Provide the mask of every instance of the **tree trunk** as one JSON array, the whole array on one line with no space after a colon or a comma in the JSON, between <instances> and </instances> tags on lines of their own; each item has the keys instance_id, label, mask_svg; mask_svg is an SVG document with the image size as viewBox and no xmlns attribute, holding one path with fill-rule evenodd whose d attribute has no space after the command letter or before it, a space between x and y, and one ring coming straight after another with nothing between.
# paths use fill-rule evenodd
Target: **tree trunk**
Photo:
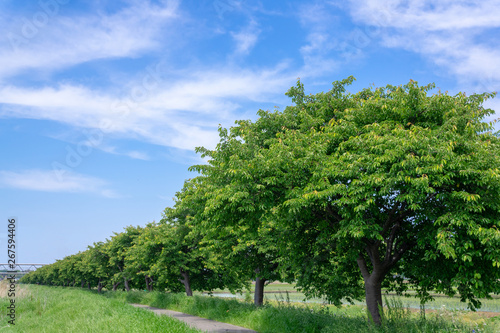
<instances>
[{"instance_id":1,"label":"tree trunk","mask_svg":"<svg viewBox=\"0 0 500 333\"><path fill-rule=\"evenodd\" d=\"M371 273L368 270L364 257L360 255L357 261L363 277L365 286L365 294L367 307L371 317L372 321L377 325L381 325L383 307L381 287L381 284L387 271L379 262L376 262Z\"/></svg>"},{"instance_id":2,"label":"tree trunk","mask_svg":"<svg viewBox=\"0 0 500 333\"><path fill-rule=\"evenodd\" d=\"M262 306L263 304L264 290L266 279L261 279L261 278L257 276L256 279L255 283L254 300L254 305L257 306Z\"/></svg>"},{"instance_id":3,"label":"tree trunk","mask_svg":"<svg viewBox=\"0 0 500 333\"><path fill-rule=\"evenodd\" d=\"M87 283L88 287L88 290L91 290L91 286L90 282Z\"/></svg>"},{"instance_id":4,"label":"tree trunk","mask_svg":"<svg viewBox=\"0 0 500 333\"><path fill-rule=\"evenodd\" d=\"M113 283L113 287L112 290L115 291L117 290L118 285L122 284L120 283L122 282L115 282L117 283Z\"/></svg>"},{"instance_id":5,"label":"tree trunk","mask_svg":"<svg viewBox=\"0 0 500 333\"><path fill-rule=\"evenodd\" d=\"M381 313L383 305L381 287L381 281L373 281L369 278L367 281L365 278L365 294L367 307L372 319L375 324L380 325L383 313Z\"/></svg>"},{"instance_id":6,"label":"tree trunk","mask_svg":"<svg viewBox=\"0 0 500 333\"><path fill-rule=\"evenodd\" d=\"M85 282L83 279L81 282L81 288L84 288L85 284Z\"/></svg>"},{"instance_id":7,"label":"tree trunk","mask_svg":"<svg viewBox=\"0 0 500 333\"><path fill-rule=\"evenodd\" d=\"M149 291L153 291L153 279L150 277L146 275L145 278L146 286L146 290Z\"/></svg>"},{"instance_id":8,"label":"tree trunk","mask_svg":"<svg viewBox=\"0 0 500 333\"><path fill-rule=\"evenodd\" d=\"M130 290L129 283L129 279L128 281L125 277L124 280L124 286L127 292L131 291Z\"/></svg>"},{"instance_id":9,"label":"tree trunk","mask_svg":"<svg viewBox=\"0 0 500 333\"><path fill-rule=\"evenodd\" d=\"M186 294L188 296L193 296L192 290L190 285L189 274L189 273L181 269L181 276L184 278L179 281L182 282L185 288Z\"/></svg>"},{"instance_id":10,"label":"tree trunk","mask_svg":"<svg viewBox=\"0 0 500 333\"><path fill-rule=\"evenodd\" d=\"M154 281L152 277L149 277L149 287L148 291L151 291L149 292L153 291L153 287L154 285L153 283Z\"/></svg>"},{"instance_id":11,"label":"tree trunk","mask_svg":"<svg viewBox=\"0 0 500 333\"><path fill-rule=\"evenodd\" d=\"M101 281L99 281L97 286L97 290L99 294L100 293L103 287L103 285Z\"/></svg>"}]
</instances>

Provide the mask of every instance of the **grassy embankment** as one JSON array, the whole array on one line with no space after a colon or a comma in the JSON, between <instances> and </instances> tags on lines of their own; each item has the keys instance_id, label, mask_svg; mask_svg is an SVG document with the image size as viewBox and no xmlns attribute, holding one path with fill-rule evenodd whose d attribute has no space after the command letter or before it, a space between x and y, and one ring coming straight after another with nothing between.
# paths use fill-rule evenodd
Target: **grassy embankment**
<instances>
[{"instance_id":1,"label":"grassy embankment","mask_svg":"<svg viewBox=\"0 0 500 333\"><path fill-rule=\"evenodd\" d=\"M94 332L157 332L190 333L199 332L174 319L164 316L160 317L151 312L141 309L136 309L120 300L105 298L89 291L72 288L49 287L32 285L16 285L16 316L15 325L9 325L8 320L11 320L6 315L9 302L7 296L5 283L0 283L0 301L1 315L0 332L49 333L62 332L66 333L73 332L77 333Z\"/></svg>"},{"instance_id":2,"label":"grassy embankment","mask_svg":"<svg viewBox=\"0 0 500 333\"><path fill-rule=\"evenodd\" d=\"M15 327L7 327L7 319L4 313L1 317L0 332L195 332L183 324L164 316L159 317L145 310L134 308L125 303L141 303L163 308L167 308L254 329L260 332L393 332L473 332L500 332L500 317L484 318L480 314L462 311L440 310L426 314L426 320L421 320L419 314L404 308L402 303L397 301L389 301L390 308L386 310L386 319L382 328L378 329L366 321L366 311L362 305L348 305L338 308L316 304L302 304L289 302L284 300L270 301L263 307L257 309L251 304L241 300L202 296L188 297L181 294L172 294L156 292L149 293L141 291L125 292L103 292L104 297L92 292L75 288L24 286L18 286ZM0 286L0 307L6 309L8 301ZM287 286L268 286L271 291L286 290Z\"/></svg>"},{"instance_id":3,"label":"grassy embankment","mask_svg":"<svg viewBox=\"0 0 500 333\"><path fill-rule=\"evenodd\" d=\"M236 325L250 328L260 332L323 332L403 332L407 333L418 332L474 332L500 332L500 317L486 318L480 314L467 311L441 309L436 311L428 312L424 321L419 313L406 308L399 299L389 299L385 322L381 328L377 328L368 322L365 307L360 305L348 305L338 308L331 306L326 306L316 303L302 304L290 302L284 300L268 301L266 305L260 308L256 308L251 304L242 300L203 296L186 297L182 294L175 294L156 292L133 291L128 293L124 292L105 292L103 295L109 298L119 299L124 302L145 304L161 308L166 308Z\"/></svg>"}]
</instances>

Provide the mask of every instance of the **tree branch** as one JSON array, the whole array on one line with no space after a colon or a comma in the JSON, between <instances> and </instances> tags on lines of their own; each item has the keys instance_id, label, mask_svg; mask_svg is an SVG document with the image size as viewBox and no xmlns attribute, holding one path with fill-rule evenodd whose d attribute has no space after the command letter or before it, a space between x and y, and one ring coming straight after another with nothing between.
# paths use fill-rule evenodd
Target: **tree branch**
<instances>
[{"instance_id":1,"label":"tree branch","mask_svg":"<svg viewBox=\"0 0 500 333\"><path fill-rule=\"evenodd\" d=\"M372 242L372 243L366 246L365 249L366 250L368 254L373 267L374 272L375 271L379 271L379 269L383 267L383 266L380 260L380 255L378 249L378 242Z\"/></svg>"},{"instance_id":2,"label":"tree branch","mask_svg":"<svg viewBox=\"0 0 500 333\"><path fill-rule=\"evenodd\" d=\"M397 209L401 206L401 202L400 204L394 205L392 209L390 210L387 218L383 226L383 228L381 234L384 238L385 236L385 235L388 231L390 227L392 220L392 218Z\"/></svg>"},{"instance_id":3,"label":"tree branch","mask_svg":"<svg viewBox=\"0 0 500 333\"><path fill-rule=\"evenodd\" d=\"M404 242L398 250L397 250L390 263L390 267L391 267L399 261L405 252L412 248L412 247L416 245L416 243L414 242Z\"/></svg>"},{"instance_id":4,"label":"tree branch","mask_svg":"<svg viewBox=\"0 0 500 333\"><path fill-rule=\"evenodd\" d=\"M359 254L357 261L358 265L359 269L360 268L362 275L365 280L369 278L370 274L367 267L365 258L364 258L362 254Z\"/></svg>"},{"instance_id":5,"label":"tree branch","mask_svg":"<svg viewBox=\"0 0 500 333\"><path fill-rule=\"evenodd\" d=\"M391 254L393 249L394 241L396 237L397 232L400 228L400 222L399 222L394 225L389 236L387 240L386 251L384 262L390 262L391 258Z\"/></svg>"}]
</instances>

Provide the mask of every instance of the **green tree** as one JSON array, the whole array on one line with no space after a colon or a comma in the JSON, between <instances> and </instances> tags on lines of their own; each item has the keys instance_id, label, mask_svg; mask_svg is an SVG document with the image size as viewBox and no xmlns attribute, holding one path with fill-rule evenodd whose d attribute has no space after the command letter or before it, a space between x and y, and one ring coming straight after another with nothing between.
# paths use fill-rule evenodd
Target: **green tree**
<instances>
[{"instance_id":1,"label":"green tree","mask_svg":"<svg viewBox=\"0 0 500 333\"><path fill-rule=\"evenodd\" d=\"M291 130L307 132L313 128L318 129L330 120L335 109L343 109L353 105L352 101L342 96L345 84L352 79L334 83L334 89L329 93L337 98L323 104L315 105L313 113L303 112L302 108L289 107L283 112L258 110L258 122L244 121L236 121L237 125L227 130L222 128L219 130L220 142L214 150L198 148L203 157L209 157L208 165L197 165L190 169L200 171L206 199L204 214L208 232L212 231L218 252L229 262L255 281L255 305L262 305L264 286L267 281L286 279L295 282L295 278L287 269L288 265L278 253L278 240L284 239L283 231L276 222L276 213L286 199L291 189L306 185L312 173L309 165L305 165L295 160L290 152L282 156L278 163L284 163L283 167L272 163L277 161L275 157L269 158L270 147L276 142L281 143L280 136ZM304 95L303 87L300 82L288 92L294 102L304 103L313 99Z\"/></svg>"},{"instance_id":2,"label":"green tree","mask_svg":"<svg viewBox=\"0 0 500 333\"><path fill-rule=\"evenodd\" d=\"M133 276L129 270L126 270L125 261L126 253L132 245L134 240L140 233L142 229L141 227L127 226L124 232L119 233L115 233L113 237L106 243L105 250L109 257L109 263L113 276L112 275L113 290L116 290L119 284L124 283L124 287L126 291L130 291L130 286L129 284Z\"/></svg>"},{"instance_id":3,"label":"green tree","mask_svg":"<svg viewBox=\"0 0 500 333\"><path fill-rule=\"evenodd\" d=\"M84 287L86 282L87 282L87 277L84 270L83 269L82 265L82 261L85 255L85 252L78 252L78 253L71 256L72 258L73 271L75 282L80 282L80 285L82 289Z\"/></svg>"},{"instance_id":4,"label":"green tree","mask_svg":"<svg viewBox=\"0 0 500 333\"><path fill-rule=\"evenodd\" d=\"M474 309L481 304L476 298L500 292L500 172L500 148L498 135L491 133L492 125L484 122L483 118L494 113L481 104L494 94L454 95L440 92L428 95L434 85L420 86L412 80L405 86L365 89L355 94L346 93L346 86L353 81L353 77L334 83L332 91L307 96L300 82L287 93L295 104L280 112L259 112L260 117L255 123L241 122L230 131L235 134L227 138L224 131L216 153L204 153L209 156L227 153L225 160L215 159L227 172L216 179L224 189L214 193L208 208L228 213L247 212L237 218L238 223L252 229L275 228L279 233L278 247L282 254L282 264L293 272L299 286L310 296L326 296L329 301L339 305L342 298L359 299L364 294L371 317L376 324L381 322L382 286L403 294L408 288L415 288L423 303L430 298L429 291L434 290L450 295L457 293ZM228 145L253 152L244 155L227 149ZM202 171L212 178L213 161ZM257 218L252 214L260 209ZM242 191L254 187L253 191Z\"/></svg>"},{"instance_id":5,"label":"green tree","mask_svg":"<svg viewBox=\"0 0 500 333\"><path fill-rule=\"evenodd\" d=\"M89 246L82 261L83 266L87 274L91 276L88 282L97 282L97 291L100 292L107 284L111 282L112 272L109 261L109 256L105 249L106 243L102 242L98 242L93 244L93 246Z\"/></svg>"},{"instance_id":6,"label":"green tree","mask_svg":"<svg viewBox=\"0 0 500 333\"><path fill-rule=\"evenodd\" d=\"M199 223L205 231L205 239L217 261L222 262L233 270L233 274L240 275L239 279L248 280L255 280L254 304L258 306L262 305L265 285L267 281L280 280L278 252L275 241L279 237L275 228L266 223L270 210L284 193L280 184L267 189L261 180L267 176L267 169L263 167L257 153L268 137L274 135L269 131L263 133L253 127L251 123L243 121L229 132L221 127L220 132L221 141L215 150L198 149L202 156L210 158L208 165L194 166L190 169L199 171L202 175L198 179L197 197L203 198Z\"/></svg>"},{"instance_id":7,"label":"green tree","mask_svg":"<svg viewBox=\"0 0 500 333\"><path fill-rule=\"evenodd\" d=\"M132 241L132 245L125 253L125 258L124 262L125 266L125 274L129 277L132 282L132 284L138 287L141 285L140 280L144 281L146 290L151 291L153 290L153 285L157 282L157 278L155 275L154 267L162 251L162 246L157 223L153 222L152 223L148 223Z\"/></svg>"},{"instance_id":8,"label":"green tree","mask_svg":"<svg viewBox=\"0 0 500 333\"><path fill-rule=\"evenodd\" d=\"M96 278L93 270L89 268L88 264L89 262L88 258L90 254L89 253L89 249L86 250L77 254L78 258L75 264L76 265L76 269L79 273L82 289L87 283L87 287L90 291L92 285L96 284Z\"/></svg>"},{"instance_id":9,"label":"green tree","mask_svg":"<svg viewBox=\"0 0 500 333\"><path fill-rule=\"evenodd\" d=\"M59 274L58 280L61 281L63 286L74 286L77 280L79 273L77 269L76 263L79 258L75 255L71 255L57 261L59 265L59 271L58 276Z\"/></svg>"},{"instance_id":10,"label":"green tree","mask_svg":"<svg viewBox=\"0 0 500 333\"><path fill-rule=\"evenodd\" d=\"M200 218L205 206L199 190L201 185L196 178L186 181L182 190L176 193L175 204L173 208L167 207L160 222L161 238L163 249L156 268L162 272L161 277L171 284L175 281L182 282L187 295L192 296L192 290L211 291L218 288L228 288L232 290L238 289L243 283L232 270L228 268L228 263L217 260L213 252L213 248L209 248L204 236L211 232L201 222Z\"/></svg>"}]
</instances>

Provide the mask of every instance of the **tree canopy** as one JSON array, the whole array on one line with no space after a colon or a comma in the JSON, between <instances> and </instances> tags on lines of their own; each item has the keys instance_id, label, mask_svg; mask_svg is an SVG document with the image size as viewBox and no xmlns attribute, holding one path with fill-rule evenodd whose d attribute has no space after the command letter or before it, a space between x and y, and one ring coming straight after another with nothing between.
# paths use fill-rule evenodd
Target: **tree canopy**
<instances>
[{"instance_id":1,"label":"tree canopy","mask_svg":"<svg viewBox=\"0 0 500 333\"><path fill-rule=\"evenodd\" d=\"M382 287L404 295L411 287L423 303L431 299L431 291L460 296L473 310L481 305L478 299L500 291L500 140L491 123L484 120L495 112L482 106L494 93L450 95L436 90L433 84L421 86L413 80L406 85L364 89L356 93L346 91L354 77L334 82L330 92L307 95L300 80L287 93L294 104L281 111L259 111L257 121L244 120L229 129L219 128L220 141L215 149L197 148L198 152L209 159L208 163L191 167L199 176L186 182L183 189L177 193L174 207L166 209L161 222L117 234L106 244L96 243L85 252L66 259L73 264L56 262L51 269L45 268L25 280L67 284L80 280L98 284L98 289L112 281L114 289L119 281L139 285L138 275L144 278L148 289L154 284L175 291L183 285L189 295L191 288L209 290L219 287L239 288L250 279L256 280L255 304L261 304L265 282L274 280L293 281L309 296L320 296L337 305L343 300L365 299L372 319L376 324L381 322Z\"/></svg>"},{"instance_id":2,"label":"tree canopy","mask_svg":"<svg viewBox=\"0 0 500 333\"><path fill-rule=\"evenodd\" d=\"M362 90L354 95L345 91L353 78L334 83L332 91L307 96L300 81L287 93L295 104L280 112L260 111L257 122L241 121L228 131L221 129L221 142L214 151L200 150L211 159L208 166L198 168L209 180L219 186L208 194L209 200L206 209L222 216L239 216L235 220L238 227L254 231L257 220L259 230L277 229L280 236L274 239L280 251L283 265L293 272L293 277L309 296L326 296L332 303L339 304L342 298L357 299L364 295L373 320L380 323L379 307L382 303L381 286L403 293L409 288L415 288L424 302L430 298L429 291L434 290L451 295L458 293L473 309L479 305L478 297L487 297L490 292L499 292L500 245L499 216L500 199L499 146L498 135L491 133L492 125L483 120L494 112L481 104L494 94L455 95L439 92L429 95L435 85L419 86L414 80L403 86Z\"/></svg>"}]
</instances>

